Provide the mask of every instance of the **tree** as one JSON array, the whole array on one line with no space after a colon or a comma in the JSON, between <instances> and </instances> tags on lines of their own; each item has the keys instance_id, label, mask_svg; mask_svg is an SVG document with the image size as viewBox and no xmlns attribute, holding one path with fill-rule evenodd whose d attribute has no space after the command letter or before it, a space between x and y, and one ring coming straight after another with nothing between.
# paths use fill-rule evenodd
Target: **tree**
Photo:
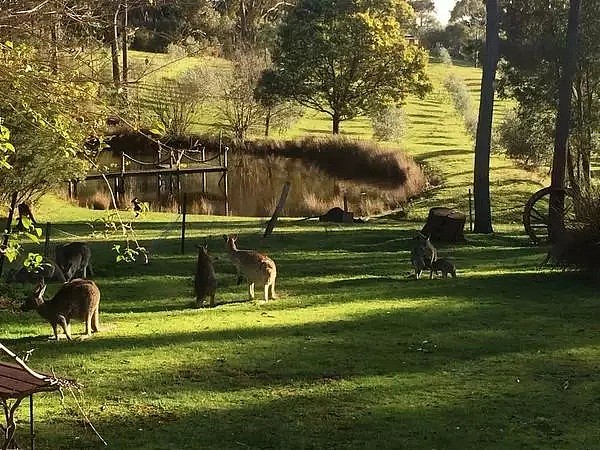
<instances>
[{"instance_id":1,"label":"tree","mask_svg":"<svg viewBox=\"0 0 600 450\"><path fill-rule=\"evenodd\" d=\"M413 16L412 10L405 1L375 0L367 5L357 0L302 0L285 18L280 28L273 54L274 69L263 73L260 82L266 90L282 97L292 99L304 106L331 116L333 133L338 135L340 123L384 106L400 104L408 93L415 93L422 96L430 90L431 86L425 71L427 55L421 48L406 41L401 24L410 24Z\"/></svg>"},{"instance_id":2,"label":"tree","mask_svg":"<svg viewBox=\"0 0 600 450\"><path fill-rule=\"evenodd\" d=\"M559 99L559 76L563 71L563 62L565 50L569 8L568 3L561 0L545 1L515 0L506 5L502 25L504 38L502 43L503 53L502 75L499 86L502 94L515 98L519 104L520 115L527 118L526 122L530 122L529 117L545 117L544 123L554 123ZM600 145L596 131L600 126L600 98L597 94L600 88L600 17L597 13L600 1L591 0L582 3L576 67L573 83L571 106L570 134L568 142L567 171L571 186L585 189L590 183L592 157L600 151ZM546 128L546 139L552 141L554 137L554 126ZM530 133L539 133L541 127L535 127ZM536 155L531 158L544 160Z\"/></svg>"},{"instance_id":3,"label":"tree","mask_svg":"<svg viewBox=\"0 0 600 450\"><path fill-rule=\"evenodd\" d=\"M550 236L551 240L556 240L561 234L564 229L564 193L567 155L567 142L569 134L570 111L571 105L571 94L573 82L577 68L577 45L581 6L580 0L570 0L570 5L565 52L562 62L562 72L560 80L558 109L556 123L556 130L551 181L551 188L549 214Z\"/></svg>"},{"instance_id":4,"label":"tree","mask_svg":"<svg viewBox=\"0 0 600 450\"><path fill-rule=\"evenodd\" d=\"M434 14L435 10L435 5L433 0L408 0L408 2L414 10L416 18L417 31L419 32L425 29L440 28L439 23L436 18Z\"/></svg>"},{"instance_id":5,"label":"tree","mask_svg":"<svg viewBox=\"0 0 600 450\"><path fill-rule=\"evenodd\" d=\"M264 65L263 60L255 55L247 54L237 54L232 71L223 71L217 74L217 83L221 100L217 106L217 127L228 131L237 141L243 141L248 133L264 123L266 110L255 97L254 93Z\"/></svg>"},{"instance_id":6,"label":"tree","mask_svg":"<svg viewBox=\"0 0 600 450\"><path fill-rule=\"evenodd\" d=\"M486 21L486 6L482 0L458 0L451 12L450 25L462 25L467 33L468 39L462 44L462 50L467 51L477 66L480 51L485 37Z\"/></svg>"},{"instance_id":7,"label":"tree","mask_svg":"<svg viewBox=\"0 0 600 450\"><path fill-rule=\"evenodd\" d=\"M0 53L3 63L0 67L0 95L4 101L0 105L0 115L4 125L11 131L10 138L14 151L7 158L10 168L0 168L0 200L7 200L18 191L18 202L34 199L65 181L81 177L88 165L85 159L80 157L84 152L83 141L97 126L95 113L102 111L95 103L97 86L91 82L77 83L73 80L79 75L64 68L57 74L38 59L36 50L24 44L0 43Z\"/></svg>"},{"instance_id":8,"label":"tree","mask_svg":"<svg viewBox=\"0 0 600 450\"><path fill-rule=\"evenodd\" d=\"M479 110L479 116L477 128L474 165L474 206L475 212L474 233L489 233L493 231L492 224L489 185L489 168L494 97L494 88L495 78L499 56L499 12L497 0L486 0L486 33L485 60L483 68Z\"/></svg>"}]
</instances>

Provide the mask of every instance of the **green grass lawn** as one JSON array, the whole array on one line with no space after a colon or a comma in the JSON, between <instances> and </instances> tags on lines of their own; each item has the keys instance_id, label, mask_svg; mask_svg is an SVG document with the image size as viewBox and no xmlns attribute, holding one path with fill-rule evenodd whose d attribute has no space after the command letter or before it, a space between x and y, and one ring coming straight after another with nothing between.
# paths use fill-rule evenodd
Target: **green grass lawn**
<instances>
[{"instance_id":1,"label":"green grass lawn","mask_svg":"<svg viewBox=\"0 0 600 450\"><path fill-rule=\"evenodd\" d=\"M188 228L188 252L179 255L178 230L171 227L176 215L153 214L135 226L142 243L152 251L151 264L116 265L107 240L91 240L96 281L101 288L101 332L88 340L50 342L51 327L35 314L0 311L0 336L3 343L18 352L34 349L30 362L32 367L82 382L81 406L112 449L272 448L500 448L594 448L600 438L596 425L598 381L596 375L600 352L594 284L573 274L536 270L544 251L528 246L520 228L508 226L494 236L468 236L468 245L439 247L440 254L455 259L459 274L457 279L410 279L409 249L416 224L380 221L355 226L331 227L285 219L268 240L261 240L259 219L192 216ZM61 405L59 394L41 394L36 399L38 448L90 449L103 447L84 422L68 390ZM238 233L240 248L260 248L273 257L278 266L277 300L264 304L246 301L246 286L236 286L234 270L225 253L222 233ZM212 309L193 310L192 275L195 260L193 244L207 240L217 263L219 307ZM86 237L94 214L81 212L56 224L55 237L70 234ZM26 433L26 408L20 409L20 433ZM59 221L58 212L43 214L42 220ZM75 322L73 331L82 332L81 323Z\"/></svg>"},{"instance_id":2,"label":"green grass lawn","mask_svg":"<svg viewBox=\"0 0 600 450\"><path fill-rule=\"evenodd\" d=\"M105 213L77 208L49 195L36 209L39 222L52 221L52 241L85 240L91 243L96 280L103 294L100 306L101 332L87 340L50 342L51 327L36 314L0 310L0 341L20 354L32 348L31 367L82 382L80 405L111 448L122 449L582 449L598 448L600 333L596 283L576 274L538 270L545 249L529 246L518 220L524 200L543 183L543 176L524 171L498 154L492 158L492 197L497 233L488 236L468 235L466 245L439 246L440 256L452 257L458 268L458 279L410 279L410 241L430 206L455 206L465 211L472 174L472 144L440 83L446 70L459 70L465 79L475 78L478 69L430 65L435 91L424 100L410 98L406 106L410 129L401 148L442 176L443 184L412 204L407 221L374 219L365 224L331 226L284 218L268 240L260 240L263 223L259 218L188 216L186 254L179 254L180 215L150 212L133 224L139 240L151 253L150 264L115 264L112 243L122 243L118 237L90 238L91 224L100 231ZM36 427L38 449L103 449L67 390L63 402L58 394L36 395ZM279 299L266 304L246 301L246 286L236 284L235 272L224 251L223 233L238 233L240 248L261 249L277 262ZM193 309L194 244L207 241L213 255L219 284L216 309ZM326 119L313 115L305 117L287 136L329 133ZM371 136L367 119L342 124L343 131L365 139ZM25 443L27 407L19 409L19 434ZM73 332L82 332L82 323L74 322Z\"/></svg>"}]
</instances>

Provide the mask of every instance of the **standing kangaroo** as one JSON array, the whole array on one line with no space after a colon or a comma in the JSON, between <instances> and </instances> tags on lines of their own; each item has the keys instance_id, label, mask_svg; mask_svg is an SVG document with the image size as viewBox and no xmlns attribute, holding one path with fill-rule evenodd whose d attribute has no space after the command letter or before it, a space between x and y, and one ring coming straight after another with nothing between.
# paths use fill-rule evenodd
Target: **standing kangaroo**
<instances>
[{"instance_id":1,"label":"standing kangaroo","mask_svg":"<svg viewBox=\"0 0 600 450\"><path fill-rule=\"evenodd\" d=\"M264 286L264 301L276 298L275 292L276 268L274 261L265 255L255 251L249 250L239 250L236 246L236 236L224 236L229 256L232 262L237 268L238 285L242 276L246 277L249 284L249 296L250 300L254 299L254 287L255 283Z\"/></svg>"},{"instance_id":2,"label":"standing kangaroo","mask_svg":"<svg viewBox=\"0 0 600 450\"><path fill-rule=\"evenodd\" d=\"M85 323L85 334L89 337L92 332L98 332L99 326L99 312L100 292L96 284L92 280L75 279L64 284L51 300L44 301L43 295L46 289L46 285L41 283L36 287L32 295L21 308L23 311L34 309L51 324L55 339L58 340L57 326L60 325L68 339L72 340L70 325L71 317L81 318Z\"/></svg>"},{"instance_id":3,"label":"standing kangaroo","mask_svg":"<svg viewBox=\"0 0 600 450\"><path fill-rule=\"evenodd\" d=\"M424 268L430 269L430 278L434 277L433 276L432 264L437 258L437 251L430 241L430 237L428 235L427 237L420 233L419 232L416 238L416 242L411 251L411 262L415 270L415 275L418 280Z\"/></svg>"},{"instance_id":4,"label":"standing kangaroo","mask_svg":"<svg viewBox=\"0 0 600 450\"><path fill-rule=\"evenodd\" d=\"M217 283L213 263L207 252L207 247L199 245L198 248L198 255L194 282L196 297L196 306L199 308L203 306L205 297L209 297L209 304L211 308L215 306L214 302Z\"/></svg>"},{"instance_id":5,"label":"standing kangaroo","mask_svg":"<svg viewBox=\"0 0 600 450\"><path fill-rule=\"evenodd\" d=\"M92 267L90 263L91 255L91 249L87 244L80 242L73 242L71 243L57 246L55 251L56 255L56 261L64 273L66 279L71 280L79 270L81 272L83 278L86 278L88 271L91 276L93 276Z\"/></svg>"}]
</instances>

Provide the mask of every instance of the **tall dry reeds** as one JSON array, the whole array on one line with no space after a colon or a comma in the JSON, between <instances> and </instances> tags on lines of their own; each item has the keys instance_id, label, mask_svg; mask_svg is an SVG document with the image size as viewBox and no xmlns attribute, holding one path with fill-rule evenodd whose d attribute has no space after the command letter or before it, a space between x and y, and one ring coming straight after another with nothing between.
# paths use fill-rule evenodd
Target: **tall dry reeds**
<instances>
[{"instance_id":1,"label":"tall dry reeds","mask_svg":"<svg viewBox=\"0 0 600 450\"><path fill-rule=\"evenodd\" d=\"M311 137L295 140L263 140L236 144L232 142L219 142L218 138L211 136L194 136L184 140L170 141L170 145L177 148L189 148L192 142L199 140L209 155L217 152L220 146L227 145L231 148L229 160L229 193L230 209L233 214L251 216L269 216L273 211L283 184L287 181L293 183L283 215L292 216L312 216L322 214L332 207L343 205L343 197L346 196L350 209L359 215L378 214L405 205L409 199L421 193L426 187L426 177L418 164L410 157L401 152L384 150L374 142L361 141L332 137L323 138ZM188 193L188 213L223 213L223 206L212 195L200 193L199 177L181 176L182 190ZM175 204L166 204L164 198L156 197L156 180L151 177L143 177L139 180L127 180L126 191L150 203L151 210L175 209ZM119 152L134 148L136 157L150 161L155 160L156 147L154 142L145 142L138 137L122 134L111 140L111 145ZM210 173L207 177L209 193L217 194L221 185Z\"/></svg>"}]
</instances>

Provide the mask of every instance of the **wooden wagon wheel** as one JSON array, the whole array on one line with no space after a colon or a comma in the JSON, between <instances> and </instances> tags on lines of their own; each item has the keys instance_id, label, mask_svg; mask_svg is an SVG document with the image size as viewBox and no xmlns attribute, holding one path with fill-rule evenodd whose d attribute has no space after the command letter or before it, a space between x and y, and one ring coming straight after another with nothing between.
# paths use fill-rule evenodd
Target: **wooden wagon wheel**
<instances>
[{"instance_id":1,"label":"wooden wagon wheel","mask_svg":"<svg viewBox=\"0 0 600 450\"><path fill-rule=\"evenodd\" d=\"M546 187L533 194L527 202L524 209L523 222L525 230L531 239L533 243L538 244L544 243L548 241L549 233L549 222L550 200L551 187ZM569 229L569 224L575 222L575 217L573 193L572 188L565 188L564 213L564 219L565 227Z\"/></svg>"}]
</instances>

